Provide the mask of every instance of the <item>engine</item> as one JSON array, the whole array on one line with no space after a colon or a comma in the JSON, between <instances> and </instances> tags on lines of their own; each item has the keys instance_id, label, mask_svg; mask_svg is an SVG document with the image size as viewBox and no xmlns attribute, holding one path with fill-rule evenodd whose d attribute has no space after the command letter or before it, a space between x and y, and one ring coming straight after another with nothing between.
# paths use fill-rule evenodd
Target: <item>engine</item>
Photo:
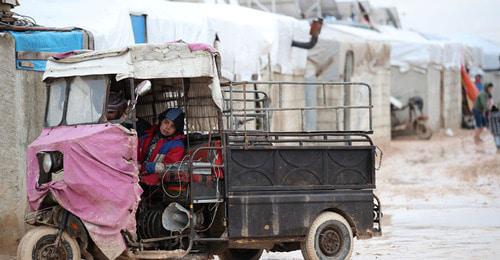
<instances>
[{"instance_id":1,"label":"engine","mask_svg":"<svg viewBox=\"0 0 500 260\"><path fill-rule=\"evenodd\" d=\"M171 235L171 233L163 227L162 222L162 214L165 209L151 209L149 210L144 210L138 213L137 218L137 231L138 235L141 239L145 239L162 237Z\"/></svg>"}]
</instances>

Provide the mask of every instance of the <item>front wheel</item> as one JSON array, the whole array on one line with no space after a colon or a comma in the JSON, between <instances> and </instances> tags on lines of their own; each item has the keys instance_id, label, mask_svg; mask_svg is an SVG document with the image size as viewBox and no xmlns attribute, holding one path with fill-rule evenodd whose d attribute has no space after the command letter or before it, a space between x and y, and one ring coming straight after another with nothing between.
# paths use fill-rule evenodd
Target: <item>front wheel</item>
<instances>
[{"instance_id":1,"label":"front wheel","mask_svg":"<svg viewBox=\"0 0 500 260\"><path fill-rule=\"evenodd\" d=\"M20 241L17 252L17 260L29 260L34 259L38 260L47 259L74 260L81 259L79 246L75 239L74 239L64 232L58 248L55 245L55 241L57 236L58 230L54 228L44 226L35 228L27 232Z\"/></svg>"},{"instance_id":2,"label":"front wheel","mask_svg":"<svg viewBox=\"0 0 500 260\"><path fill-rule=\"evenodd\" d=\"M218 255L221 260L256 260L260 259L261 255L262 255L263 251L262 249L239 249L227 248L229 249L225 249L223 253L219 255Z\"/></svg>"},{"instance_id":3,"label":"front wheel","mask_svg":"<svg viewBox=\"0 0 500 260\"><path fill-rule=\"evenodd\" d=\"M317 217L312 224L306 237L306 238L302 244L301 249L304 259L309 260L321 260L325 259L330 260L350 259L353 247L353 235L352 230L348 222L339 214L332 212L324 212Z\"/></svg>"}]
</instances>

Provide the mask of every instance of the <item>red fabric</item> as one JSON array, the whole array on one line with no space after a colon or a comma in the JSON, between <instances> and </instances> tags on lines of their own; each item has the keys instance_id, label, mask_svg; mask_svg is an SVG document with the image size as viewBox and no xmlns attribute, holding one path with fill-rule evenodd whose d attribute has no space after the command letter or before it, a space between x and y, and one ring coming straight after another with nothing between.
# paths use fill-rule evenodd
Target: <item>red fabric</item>
<instances>
[{"instance_id":1,"label":"red fabric","mask_svg":"<svg viewBox=\"0 0 500 260\"><path fill-rule=\"evenodd\" d=\"M157 163L170 164L181 161L183 158L185 153L185 149L183 143L185 136L181 133L175 135L171 137L164 137L159 139L148 161L145 161L145 158L152 140L159 130L158 124L156 125L146 131L146 135L141 139L141 143L138 147L138 161L141 162L141 170L140 168L141 176L141 182L142 182L148 185L155 185L159 184L160 180L159 174L153 173L149 174L145 173L145 167L146 163ZM155 160L162 150L166 150L166 153L162 161ZM170 149L169 146L173 146Z\"/></svg>"},{"instance_id":2,"label":"red fabric","mask_svg":"<svg viewBox=\"0 0 500 260\"><path fill-rule=\"evenodd\" d=\"M80 51L76 50L74 51L69 51L67 52L54 54L52 57L56 60L60 60L71 56L76 55L87 52L85 51Z\"/></svg>"},{"instance_id":3,"label":"red fabric","mask_svg":"<svg viewBox=\"0 0 500 260\"><path fill-rule=\"evenodd\" d=\"M166 164L170 164L181 161L183 157L184 153L184 148L176 147L171 149L170 149L169 153L165 157L162 163ZM156 173L146 174L145 175L143 171L140 177L140 181L148 185L156 185L160 183L160 178L158 174Z\"/></svg>"},{"instance_id":4,"label":"red fabric","mask_svg":"<svg viewBox=\"0 0 500 260\"><path fill-rule=\"evenodd\" d=\"M144 183L151 186L154 185L158 184L160 181L160 179L158 175L156 174L151 174L147 175L142 175L140 179L140 182Z\"/></svg>"},{"instance_id":5,"label":"red fabric","mask_svg":"<svg viewBox=\"0 0 500 260\"><path fill-rule=\"evenodd\" d=\"M184 191L188 188L187 184L190 183L190 173L182 171L176 172L178 171L173 171L167 173L163 175L163 182L167 190L172 191ZM192 183L203 183L209 185L216 181L216 177L212 175L202 175L192 174Z\"/></svg>"},{"instance_id":6,"label":"red fabric","mask_svg":"<svg viewBox=\"0 0 500 260\"><path fill-rule=\"evenodd\" d=\"M216 149L216 157L215 162L218 166L223 164L223 159L221 146L221 142L220 140L216 140L210 145L207 143L197 146L191 148L188 152L189 156L192 156L195 151L199 148L204 147L218 147L218 149ZM193 161L209 162L208 161L208 160L209 154L208 156L209 151L214 151L212 150L200 150L199 152L195 154ZM224 176L223 168L216 168L212 170L212 172L215 176L219 178L223 178Z\"/></svg>"},{"instance_id":7,"label":"red fabric","mask_svg":"<svg viewBox=\"0 0 500 260\"><path fill-rule=\"evenodd\" d=\"M164 175L163 180L165 183L168 182L179 182L189 183L190 181L190 177L188 172L181 171L177 172L178 171L174 171L168 173ZM213 182L216 178L214 176L210 175L205 175L193 174L192 177L192 181L198 183L209 183Z\"/></svg>"}]
</instances>

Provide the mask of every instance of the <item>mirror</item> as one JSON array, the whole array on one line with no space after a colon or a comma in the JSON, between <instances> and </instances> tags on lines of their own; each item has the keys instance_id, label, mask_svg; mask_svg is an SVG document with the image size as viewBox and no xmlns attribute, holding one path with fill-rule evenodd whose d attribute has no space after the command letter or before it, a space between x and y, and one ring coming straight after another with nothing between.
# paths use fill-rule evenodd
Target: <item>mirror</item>
<instances>
[{"instance_id":1,"label":"mirror","mask_svg":"<svg viewBox=\"0 0 500 260\"><path fill-rule=\"evenodd\" d=\"M139 83L135 89L135 92L137 96L142 96L148 93L151 89L152 85L150 81L148 80L144 80L140 84Z\"/></svg>"},{"instance_id":2,"label":"mirror","mask_svg":"<svg viewBox=\"0 0 500 260\"><path fill-rule=\"evenodd\" d=\"M129 106L127 109L126 114L128 114L131 112L130 111L134 110L138 100L139 96L142 96L146 94L151 90L152 86L152 85L151 81L147 80L144 80L136 86L135 91L136 96L134 100L130 103L129 102Z\"/></svg>"}]
</instances>

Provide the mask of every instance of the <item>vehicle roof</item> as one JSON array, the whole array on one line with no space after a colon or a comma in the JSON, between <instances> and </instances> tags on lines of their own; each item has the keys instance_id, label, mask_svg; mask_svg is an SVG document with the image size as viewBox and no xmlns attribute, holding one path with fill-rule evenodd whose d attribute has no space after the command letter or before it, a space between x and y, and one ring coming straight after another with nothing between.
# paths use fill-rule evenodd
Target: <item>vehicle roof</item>
<instances>
[{"instance_id":1,"label":"vehicle roof","mask_svg":"<svg viewBox=\"0 0 500 260\"><path fill-rule=\"evenodd\" d=\"M78 54L70 53L63 54L64 58L49 58L43 79L79 76L116 74L116 81L128 78L141 79L195 78L203 78L203 83L192 90L200 95L206 95L205 91L210 90L213 100L220 110L223 106L223 100L219 78L220 59L217 51L209 45L203 44L190 44L183 42L173 42L161 44L136 44L120 50L90 51L82 52Z\"/></svg>"},{"instance_id":2,"label":"vehicle roof","mask_svg":"<svg viewBox=\"0 0 500 260\"><path fill-rule=\"evenodd\" d=\"M189 44L182 42L171 42L173 43L155 44L139 44L130 46L120 50L90 51L68 56L60 59L56 58L50 58L42 79L78 76L95 75L116 74L117 81L127 78L145 79L166 78L218 77L218 52L210 46L205 44Z\"/></svg>"}]
</instances>

